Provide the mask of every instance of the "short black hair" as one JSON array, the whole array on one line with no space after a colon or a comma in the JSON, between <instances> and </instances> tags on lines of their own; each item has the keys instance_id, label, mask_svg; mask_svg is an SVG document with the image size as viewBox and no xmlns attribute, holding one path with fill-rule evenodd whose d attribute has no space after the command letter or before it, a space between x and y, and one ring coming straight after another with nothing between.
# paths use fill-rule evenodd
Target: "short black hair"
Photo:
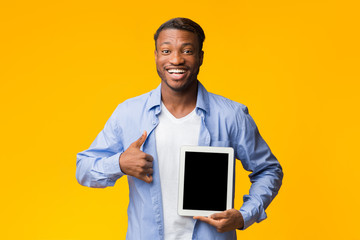
<instances>
[{"instance_id":1,"label":"short black hair","mask_svg":"<svg viewBox=\"0 0 360 240\"><path fill-rule=\"evenodd\" d=\"M193 33L197 36L199 45L199 49L200 53L202 51L203 43L205 39L205 35L203 30L200 25L190 19L186 18L182 18L178 17L179 18L175 18L171 19L164 23L159 27L154 35L155 45L156 50L157 48L157 40L161 31L167 29L176 29L188 31Z\"/></svg>"}]
</instances>

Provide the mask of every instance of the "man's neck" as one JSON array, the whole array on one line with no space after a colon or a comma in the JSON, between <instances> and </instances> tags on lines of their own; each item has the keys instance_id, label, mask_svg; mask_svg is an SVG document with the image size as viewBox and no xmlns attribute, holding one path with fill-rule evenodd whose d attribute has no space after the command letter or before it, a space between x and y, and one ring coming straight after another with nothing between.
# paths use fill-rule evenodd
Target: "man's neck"
<instances>
[{"instance_id":1,"label":"man's neck","mask_svg":"<svg viewBox=\"0 0 360 240\"><path fill-rule=\"evenodd\" d=\"M181 118L187 115L192 111L193 111L196 106L197 94L197 80L193 87L189 87L186 91L179 91L179 92L171 90L165 86L161 88L161 97L162 101L168 110L173 116L177 118ZM164 85L166 84L161 84Z\"/></svg>"}]
</instances>

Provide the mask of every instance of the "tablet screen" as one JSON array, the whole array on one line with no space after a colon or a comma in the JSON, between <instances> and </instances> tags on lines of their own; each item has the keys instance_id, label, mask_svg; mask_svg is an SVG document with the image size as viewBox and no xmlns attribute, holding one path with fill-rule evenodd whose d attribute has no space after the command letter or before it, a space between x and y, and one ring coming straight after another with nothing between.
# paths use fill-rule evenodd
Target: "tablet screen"
<instances>
[{"instance_id":1,"label":"tablet screen","mask_svg":"<svg viewBox=\"0 0 360 240\"><path fill-rule=\"evenodd\" d=\"M193 152L185 152L185 159L183 205L183 209L190 210L226 211L227 198L228 170L228 161L229 157L227 153Z\"/></svg>"}]
</instances>

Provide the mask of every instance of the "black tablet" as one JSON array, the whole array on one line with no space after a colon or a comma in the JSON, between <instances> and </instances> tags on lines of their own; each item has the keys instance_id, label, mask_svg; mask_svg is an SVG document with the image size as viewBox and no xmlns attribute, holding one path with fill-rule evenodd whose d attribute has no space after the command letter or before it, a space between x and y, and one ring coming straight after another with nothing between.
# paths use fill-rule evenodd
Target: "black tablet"
<instances>
[{"instance_id":1,"label":"black tablet","mask_svg":"<svg viewBox=\"0 0 360 240\"><path fill-rule=\"evenodd\" d=\"M180 161L178 214L182 216L208 216L214 213L233 208L233 196L234 152L233 148L224 147L184 146L181 148Z\"/></svg>"}]
</instances>

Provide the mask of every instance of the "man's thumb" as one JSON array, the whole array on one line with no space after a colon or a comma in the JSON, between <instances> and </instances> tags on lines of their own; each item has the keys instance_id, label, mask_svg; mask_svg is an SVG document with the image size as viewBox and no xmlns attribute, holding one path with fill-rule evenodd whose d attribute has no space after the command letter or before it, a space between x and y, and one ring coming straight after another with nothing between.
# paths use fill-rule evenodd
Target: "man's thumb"
<instances>
[{"instance_id":1,"label":"man's thumb","mask_svg":"<svg viewBox=\"0 0 360 240\"><path fill-rule=\"evenodd\" d=\"M145 131L144 131L141 137L133 143L133 146L139 148L140 148L145 141L147 136L147 132Z\"/></svg>"}]
</instances>

